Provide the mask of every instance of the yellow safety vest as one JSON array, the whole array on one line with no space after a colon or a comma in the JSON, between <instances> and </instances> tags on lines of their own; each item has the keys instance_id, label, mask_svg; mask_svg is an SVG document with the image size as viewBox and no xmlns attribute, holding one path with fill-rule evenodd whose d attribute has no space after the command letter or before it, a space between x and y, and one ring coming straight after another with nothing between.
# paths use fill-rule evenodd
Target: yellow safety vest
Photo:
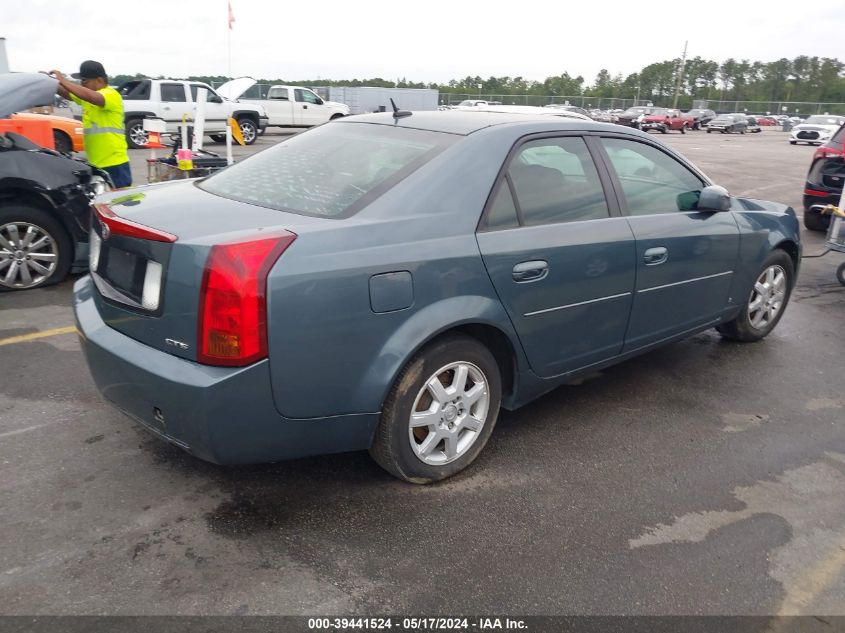
<instances>
[{"instance_id":1,"label":"yellow safety vest","mask_svg":"<svg viewBox=\"0 0 845 633\"><path fill-rule=\"evenodd\" d=\"M128 162L127 143L125 138L123 105L121 95L115 90L109 86L97 91L104 96L105 101L103 106L97 106L81 99L75 95L71 94L71 99L82 107L83 142L88 161L93 165L100 168L115 166Z\"/></svg>"}]
</instances>

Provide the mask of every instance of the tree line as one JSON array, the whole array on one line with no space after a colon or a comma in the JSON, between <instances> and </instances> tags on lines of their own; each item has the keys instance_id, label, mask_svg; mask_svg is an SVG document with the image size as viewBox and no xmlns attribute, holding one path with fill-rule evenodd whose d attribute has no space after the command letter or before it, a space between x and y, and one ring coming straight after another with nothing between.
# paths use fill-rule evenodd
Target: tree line
<instances>
[{"instance_id":1,"label":"tree line","mask_svg":"<svg viewBox=\"0 0 845 633\"><path fill-rule=\"evenodd\" d=\"M686 60L680 77L679 106L689 108L694 100L845 103L845 64L834 58L801 55L792 59L783 58L770 62L730 59L720 62L696 57ZM681 67L681 58L648 64L639 73L613 75L606 69L600 70L593 82L588 85L582 76L571 77L567 72L540 81L528 80L522 77L468 77L450 80L446 84L414 82L404 78L393 80L381 78L342 80L318 79L297 80L281 79L257 79L258 83L316 86L371 86L395 88L431 88L443 94L494 95L574 96L649 100L663 105L672 100ZM230 79L223 76L193 76L184 78L218 85ZM116 85L145 75L116 75L111 81Z\"/></svg>"}]
</instances>

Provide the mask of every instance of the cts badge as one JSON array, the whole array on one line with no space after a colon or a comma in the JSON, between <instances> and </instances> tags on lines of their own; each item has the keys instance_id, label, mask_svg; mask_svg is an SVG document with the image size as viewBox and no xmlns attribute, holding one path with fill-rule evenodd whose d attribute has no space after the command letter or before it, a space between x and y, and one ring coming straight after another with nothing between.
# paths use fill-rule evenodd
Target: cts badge
<instances>
[{"instance_id":1,"label":"cts badge","mask_svg":"<svg viewBox=\"0 0 845 633\"><path fill-rule=\"evenodd\" d=\"M165 343L170 346L173 346L179 349L183 350L187 350L190 346L188 344L171 338L166 338Z\"/></svg>"}]
</instances>

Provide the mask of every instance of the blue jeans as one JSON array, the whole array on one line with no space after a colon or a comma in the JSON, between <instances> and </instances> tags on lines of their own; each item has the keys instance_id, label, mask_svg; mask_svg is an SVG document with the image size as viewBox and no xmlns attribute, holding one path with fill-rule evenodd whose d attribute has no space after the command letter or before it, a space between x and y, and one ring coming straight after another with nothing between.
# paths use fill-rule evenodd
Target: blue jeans
<instances>
[{"instance_id":1,"label":"blue jeans","mask_svg":"<svg viewBox=\"0 0 845 633\"><path fill-rule=\"evenodd\" d=\"M115 188L121 188L130 187L132 184L132 176L129 162L127 162L119 165L101 168L110 175Z\"/></svg>"}]
</instances>

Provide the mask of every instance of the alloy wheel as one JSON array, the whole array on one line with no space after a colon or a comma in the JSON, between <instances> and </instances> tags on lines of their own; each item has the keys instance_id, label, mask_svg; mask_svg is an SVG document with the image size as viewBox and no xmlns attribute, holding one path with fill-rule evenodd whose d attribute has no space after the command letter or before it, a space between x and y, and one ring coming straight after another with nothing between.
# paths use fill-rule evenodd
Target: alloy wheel
<instances>
[{"instance_id":1,"label":"alloy wheel","mask_svg":"<svg viewBox=\"0 0 845 633\"><path fill-rule=\"evenodd\" d=\"M24 222L11 222L0 226L0 285L10 288L23 289L35 287L45 282L54 272L58 263L59 255L57 242L49 233L40 226Z\"/></svg>"},{"instance_id":2,"label":"alloy wheel","mask_svg":"<svg viewBox=\"0 0 845 633\"><path fill-rule=\"evenodd\" d=\"M787 291L787 274L780 265L772 265L765 269L758 278L751 292L748 305L748 313L750 324L756 329L760 330L764 329L776 319L783 306Z\"/></svg>"},{"instance_id":3,"label":"alloy wheel","mask_svg":"<svg viewBox=\"0 0 845 633\"><path fill-rule=\"evenodd\" d=\"M245 119L240 122L240 126L241 134L246 144L249 144L254 141L257 135L257 131L255 125L249 119Z\"/></svg>"},{"instance_id":4,"label":"alloy wheel","mask_svg":"<svg viewBox=\"0 0 845 633\"><path fill-rule=\"evenodd\" d=\"M136 145L142 147L146 145L148 141L148 134L144 131L142 122L132 125L129 131L129 139Z\"/></svg>"},{"instance_id":5,"label":"alloy wheel","mask_svg":"<svg viewBox=\"0 0 845 633\"><path fill-rule=\"evenodd\" d=\"M463 362L456 362L443 367L430 377L417 395L412 408L409 423L409 440L415 455L425 464L438 466L452 462L466 453L480 435L489 413L490 390L484 373L474 364Z\"/></svg>"}]
</instances>

